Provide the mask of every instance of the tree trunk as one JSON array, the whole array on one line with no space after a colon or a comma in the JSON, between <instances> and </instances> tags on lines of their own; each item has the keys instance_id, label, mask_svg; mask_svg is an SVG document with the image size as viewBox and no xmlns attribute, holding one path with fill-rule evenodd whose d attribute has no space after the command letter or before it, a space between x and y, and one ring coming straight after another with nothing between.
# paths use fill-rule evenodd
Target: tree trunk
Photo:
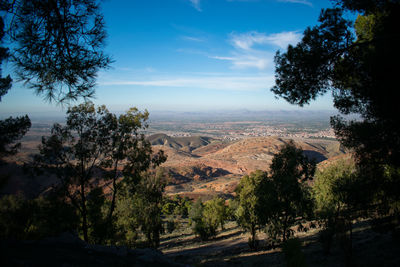
<instances>
[{"instance_id":1,"label":"tree trunk","mask_svg":"<svg viewBox=\"0 0 400 267\"><path fill-rule=\"evenodd\" d=\"M85 192L85 187L83 181L81 183L81 201L82 219L82 229L85 242L89 242L88 234L88 230L87 213L86 201Z\"/></svg>"},{"instance_id":2,"label":"tree trunk","mask_svg":"<svg viewBox=\"0 0 400 267\"><path fill-rule=\"evenodd\" d=\"M112 216L115 209L115 205L117 192L117 186L116 182L117 176L118 161L117 159L114 165L114 174L112 184L112 198L109 211L107 218L106 224L107 226L106 230L108 236L111 236L112 226Z\"/></svg>"},{"instance_id":3,"label":"tree trunk","mask_svg":"<svg viewBox=\"0 0 400 267\"><path fill-rule=\"evenodd\" d=\"M283 225L283 244L286 240L287 230L287 217L289 216L285 215L285 217Z\"/></svg>"},{"instance_id":4,"label":"tree trunk","mask_svg":"<svg viewBox=\"0 0 400 267\"><path fill-rule=\"evenodd\" d=\"M256 229L254 225L252 225L251 228L251 249L256 249Z\"/></svg>"}]
</instances>

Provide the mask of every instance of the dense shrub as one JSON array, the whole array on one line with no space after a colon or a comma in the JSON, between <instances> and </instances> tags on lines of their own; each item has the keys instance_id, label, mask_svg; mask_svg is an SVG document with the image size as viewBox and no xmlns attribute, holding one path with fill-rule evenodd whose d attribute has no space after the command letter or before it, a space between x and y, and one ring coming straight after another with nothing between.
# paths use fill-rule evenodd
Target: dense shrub
<instances>
[{"instance_id":1,"label":"dense shrub","mask_svg":"<svg viewBox=\"0 0 400 267\"><path fill-rule=\"evenodd\" d=\"M193 232L203 240L207 240L215 236L216 237L218 225L222 228L224 223L227 218L227 208L223 199L217 197L211 200L202 203L200 199L195 202L192 206L189 212L189 222L192 227Z\"/></svg>"},{"instance_id":2,"label":"dense shrub","mask_svg":"<svg viewBox=\"0 0 400 267\"><path fill-rule=\"evenodd\" d=\"M56 197L52 196L46 198L42 197L30 200L18 195L6 195L0 199L0 239L7 239L19 240L32 239L37 239L51 236L55 236L63 232L76 230L79 222L79 220L71 205L64 202Z\"/></svg>"}]
</instances>

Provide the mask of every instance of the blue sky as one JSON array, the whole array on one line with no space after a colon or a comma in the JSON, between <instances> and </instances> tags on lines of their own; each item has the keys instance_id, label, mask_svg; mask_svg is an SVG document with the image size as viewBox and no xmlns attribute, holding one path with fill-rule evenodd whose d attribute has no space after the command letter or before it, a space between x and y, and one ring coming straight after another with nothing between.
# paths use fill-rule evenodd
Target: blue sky
<instances>
[{"instance_id":1,"label":"blue sky","mask_svg":"<svg viewBox=\"0 0 400 267\"><path fill-rule=\"evenodd\" d=\"M316 24L320 9L332 6L330 0L106 0L103 4L103 11L106 21L108 35L106 51L115 61L110 69L99 73L96 97L93 101L97 104L105 104L110 110L117 111L125 110L132 106L151 111L170 110L187 111L249 109L250 110L289 110L300 109L274 97L270 90L274 83L274 71L273 56L278 49L284 51L288 44L296 44L300 39L305 28ZM49 113L64 112L65 108L44 102L42 98L20 84L15 84L0 104L0 113ZM333 110L331 98L328 94L302 109L321 110Z\"/></svg>"}]
</instances>

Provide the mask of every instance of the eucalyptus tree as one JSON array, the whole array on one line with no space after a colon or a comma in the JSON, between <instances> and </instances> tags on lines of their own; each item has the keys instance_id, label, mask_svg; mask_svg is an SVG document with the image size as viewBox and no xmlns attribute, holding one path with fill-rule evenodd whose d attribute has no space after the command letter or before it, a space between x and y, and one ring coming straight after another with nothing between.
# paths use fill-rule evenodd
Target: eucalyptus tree
<instances>
[{"instance_id":1,"label":"eucalyptus tree","mask_svg":"<svg viewBox=\"0 0 400 267\"><path fill-rule=\"evenodd\" d=\"M139 182L142 172L159 165L166 160L162 151L153 154L150 143L145 138L143 131L147 126L146 121L148 117L147 111L143 113L134 108L118 117L107 110L105 106L101 106L96 109L94 104L88 102L68 109L66 125L54 124L50 137L43 137L39 155L34 158L37 167L55 173L59 179L62 190L81 215L81 228L85 241L89 241L88 230L89 224L87 216L87 196L97 185L100 180L111 183L111 201L107 216L103 220L111 232L113 217L120 179L132 189Z\"/></svg>"}]
</instances>

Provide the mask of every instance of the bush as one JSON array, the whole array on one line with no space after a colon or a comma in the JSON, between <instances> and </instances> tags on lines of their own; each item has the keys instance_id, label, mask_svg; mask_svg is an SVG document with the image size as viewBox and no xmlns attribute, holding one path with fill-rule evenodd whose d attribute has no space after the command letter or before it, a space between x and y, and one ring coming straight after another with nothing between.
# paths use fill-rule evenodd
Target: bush
<instances>
[{"instance_id":1,"label":"bush","mask_svg":"<svg viewBox=\"0 0 400 267\"><path fill-rule=\"evenodd\" d=\"M14 195L8 195L0 198L0 239L7 239L21 240L32 239L38 239L50 236L54 236L67 231L73 231L77 228L79 221L74 209L68 204L53 196L47 198L41 197L31 200L24 199L23 197Z\"/></svg>"},{"instance_id":2,"label":"bush","mask_svg":"<svg viewBox=\"0 0 400 267\"><path fill-rule=\"evenodd\" d=\"M224 203L223 199L217 197L204 203L201 202L201 200L196 201L192 206L189 213L189 222L192 227L193 232L197 235L203 240L207 240L212 237L216 236L218 225L222 228L225 221L227 217L227 209Z\"/></svg>"},{"instance_id":3,"label":"bush","mask_svg":"<svg viewBox=\"0 0 400 267\"><path fill-rule=\"evenodd\" d=\"M216 228L211 225L208 225L202 220L195 222L193 229L194 233L199 236L201 240L206 241L204 240L208 240L213 237L216 236Z\"/></svg>"},{"instance_id":4,"label":"bush","mask_svg":"<svg viewBox=\"0 0 400 267\"><path fill-rule=\"evenodd\" d=\"M166 223L166 228L168 233L172 233L176 228L176 223L172 220L168 220Z\"/></svg>"}]
</instances>

